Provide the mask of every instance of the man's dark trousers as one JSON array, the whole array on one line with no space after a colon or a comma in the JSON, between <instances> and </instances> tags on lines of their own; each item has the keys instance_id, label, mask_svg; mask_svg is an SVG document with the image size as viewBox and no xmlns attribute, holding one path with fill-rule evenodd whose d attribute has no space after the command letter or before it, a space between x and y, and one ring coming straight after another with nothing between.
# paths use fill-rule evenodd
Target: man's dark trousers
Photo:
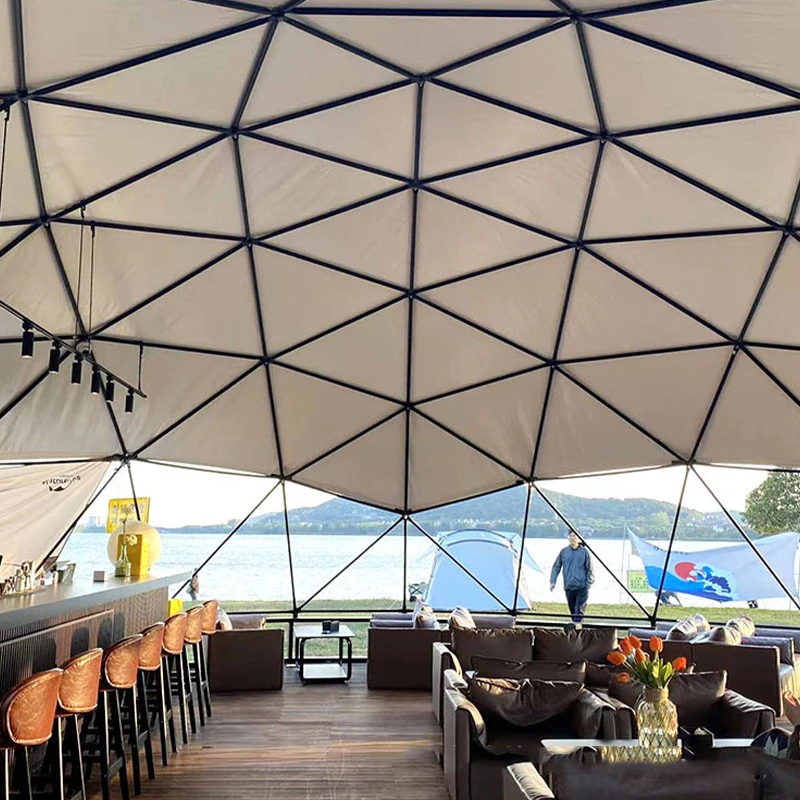
<instances>
[{"instance_id":1,"label":"man's dark trousers","mask_svg":"<svg viewBox=\"0 0 800 800\"><path fill-rule=\"evenodd\" d=\"M585 587L578 589L565 589L565 592L570 613L575 624L580 624L585 613L586 607L588 601L589 587Z\"/></svg>"}]
</instances>

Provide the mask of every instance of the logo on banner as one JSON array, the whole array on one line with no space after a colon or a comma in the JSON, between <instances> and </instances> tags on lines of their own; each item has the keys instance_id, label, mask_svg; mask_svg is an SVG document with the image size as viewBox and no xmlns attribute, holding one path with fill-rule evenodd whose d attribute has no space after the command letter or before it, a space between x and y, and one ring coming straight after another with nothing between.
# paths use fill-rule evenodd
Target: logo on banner
<instances>
[{"instance_id":1,"label":"logo on banner","mask_svg":"<svg viewBox=\"0 0 800 800\"><path fill-rule=\"evenodd\" d=\"M674 570L675 574L683 581L696 584L695 593L713 597L720 600L729 600L735 598L737 593L736 581L731 572L706 564L700 564L690 561L683 561L675 565Z\"/></svg>"},{"instance_id":2,"label":"logo on banner","mask_svg":"<svg viewBox=\"0 0 800 800\"><path fill-rule=\"evenodd\" d=\"M47 487L50 492L62 492L69 488L73 483L81 480L81 476L79 475L56 476L42 481L42 484Z\"/></svg>"}]
</instances>

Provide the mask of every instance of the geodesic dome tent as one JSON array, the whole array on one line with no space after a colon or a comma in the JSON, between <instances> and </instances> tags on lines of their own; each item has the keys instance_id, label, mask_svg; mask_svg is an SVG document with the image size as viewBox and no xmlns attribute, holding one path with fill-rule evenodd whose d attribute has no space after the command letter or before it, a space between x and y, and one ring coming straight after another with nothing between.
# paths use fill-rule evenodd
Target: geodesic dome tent
<instances>
[{"instance_id":1,"label":"geodesic dome tent","mask_svg":"<svg viewBox=\"0 0 800 800\"><path fill-rule=\"evenodd\" d=\"M796 224L800 170L800 86L795 58L800 9L793 0L371 0L294 0L273 10L254 0L6 0L0 10L0 107L5 113L0 231L0 370L0 452L5 460L117 456L213 466L279 476L392 510L414 511L539 478L682 463L800 464L797 296L800 266ZM114 380L143 393L132 414L69 382L68 369L47 377L49 341L68 367L77 348ZM19 361L23 320L38 339L33 360Z\"/></svg>"}]
</instances>

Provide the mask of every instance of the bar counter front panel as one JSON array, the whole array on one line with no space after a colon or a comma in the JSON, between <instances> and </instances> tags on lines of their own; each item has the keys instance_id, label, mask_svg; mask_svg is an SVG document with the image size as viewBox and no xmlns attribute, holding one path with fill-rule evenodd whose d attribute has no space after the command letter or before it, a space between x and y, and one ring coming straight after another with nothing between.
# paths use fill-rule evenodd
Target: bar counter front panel
<instances>
[{"instance_id":1,"label":"bar counter front panel","mask_svg":"<svg viewBox=\"0 0 800 800\"><path fill-rule=\"evenodd\" d=\"M170 585L182 583L191 576L187 573L161 576L151 575L138 578L107 578L106 583L76 580L70 584L44 587L30 594L0 597L0 695L30 674L57 666L72 656L94 647L107 647L122 638L139 632L147 626L166 619Z\"/></svg>"}]
</instances>

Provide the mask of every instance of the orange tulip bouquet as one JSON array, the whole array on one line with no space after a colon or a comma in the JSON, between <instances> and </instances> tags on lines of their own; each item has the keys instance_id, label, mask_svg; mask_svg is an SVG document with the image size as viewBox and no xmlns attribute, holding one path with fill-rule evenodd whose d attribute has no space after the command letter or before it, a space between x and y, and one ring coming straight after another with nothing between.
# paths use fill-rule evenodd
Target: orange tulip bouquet
<instances>
[{"instance_id":1,"label":"orange tulip bouquet","mask_svg":"<svg viewBox=\"0 0 800 800\"><path fill-rule=\"evenodd\" d=\"M637 681L645 687L652 689L666 689L673 675L687 668L687 660L682 657L676 658L672 662L663 660L660 655L663 650L663 641L658 637L654 636L650 638L649 647L651 655L643 651L641 640L635 636L627 636L619 642L619 649L609 653L607 659L612 665L624 668L625 671L619 674L617 681L625 683L633 680Z\"/></svg>"}]
</instances>

